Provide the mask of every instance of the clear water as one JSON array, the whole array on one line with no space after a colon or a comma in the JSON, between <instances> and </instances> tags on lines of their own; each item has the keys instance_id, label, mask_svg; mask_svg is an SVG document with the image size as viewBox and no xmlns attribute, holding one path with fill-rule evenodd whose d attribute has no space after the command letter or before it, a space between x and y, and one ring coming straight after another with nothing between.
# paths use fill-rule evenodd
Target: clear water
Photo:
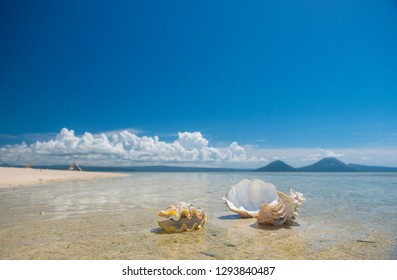
<instances>
[{"instance_id":1,"label":"clear water","mask_svg":"<svg viewBox=\"0 0 397 280\"><path fill-rule=\"evenodd\" d=\"M0 250L0 258L53 258L36 245L50 239L40 240L51 228L54 232L52 239L62 235L61 241L55 239L54 247L74 243L86 237L76 234L76 230L84 230L83 220L91 221L91 227L104 242L122 234L132 240L136 237L147 239L146 247L151 248L153 242L157 243L147 255L134 255L122 254L123 250L110 256L97 251L94 252L98 258L132 258L136 256L142 258L204 258L216 255L225 258L276 258L291 259L321 258L397 259L397 174L392 173L212 173L149 173L131 173L126 177L112 179L59 183L48 185L0 189L0 239L8 245ZM279 230L269 227L262 227L256 224L255 219L239 219L236 214L227 209L222 199L230 187L245 178L258 178L273 183L279 190L288 194L291 187L302 193L306 199L296 224L291 227L283 227ZM167 207L172 201L189 201L204 209L208 215L208 223L202 233L189 233L168 237L158 232L156 212ZM158 249L159 244L173 238L173 242L182 242L182 238L193 238L202 238L204 246L196 255L187 256L169 255L171 250L182 249L172 247L161 253ZM274 254L265 255L260 252L250 255L260 242L270 242L275 247ZM60 254L54 249L55 258L80 258L75 251L71 256L64 252ZM34 254L25 248L22 255L19 239L28 240ZM282 244L302 244L297 251L282 249ZM93 255L83 255L82 258L94 258ZM222 256L218 250L226 252ZM120 229L115 228L120 225L124 226ZM32 235L26 235L30 230ZM101 223L107 219L108 223ZM88 240L88 247L92 246Z\"/></svg>"}]
</instances>

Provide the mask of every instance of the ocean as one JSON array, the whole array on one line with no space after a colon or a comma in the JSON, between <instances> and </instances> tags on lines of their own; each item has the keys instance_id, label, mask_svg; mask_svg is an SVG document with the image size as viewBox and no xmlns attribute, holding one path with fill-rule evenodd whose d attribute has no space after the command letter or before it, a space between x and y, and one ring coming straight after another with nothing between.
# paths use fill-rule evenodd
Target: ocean
<instances>
[{"instance_id":1,"label":"ocean","mask_svg":"<svg viewBox=\"0 0 397 280\"><path fill-rule=\"evenodd\" d=\"M0 259L6 259L383 259L397 259L397 173L303 173L203 172L132 172L126 177L98 180L55 183L44 185L0 189ZM258 225L255 219L242 219L227 208L222 199L230 187L245 178L250 179L257 178L273 183L279 191L287 193L292 188L302 193L306 199L301 208L300 214L293 225L280 227ZM166 234L157 226L157 212L175 201L190 202L203 209L208 214L208 221L204 229L178 234Z\"/></svg>"}]
</instances>

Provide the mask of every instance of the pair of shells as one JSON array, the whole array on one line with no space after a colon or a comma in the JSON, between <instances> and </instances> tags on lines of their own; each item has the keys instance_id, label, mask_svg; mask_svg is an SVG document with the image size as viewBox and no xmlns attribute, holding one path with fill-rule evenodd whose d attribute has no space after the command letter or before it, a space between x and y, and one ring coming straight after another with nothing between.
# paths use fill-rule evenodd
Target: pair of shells
<instances>
[{"instance_id":1,"label":"pair of shells","mask_svg":"<svg viewBox=\"0 0 397 280\"><path fill-rule=\"evenodd\" d=\"M299 212L301 204L305 199L302 194L292 189L290 191L290 195L279 192L273 184L257 179L250 180L244 179L230 189L224 198L224 200L230 210L239 214L243 218L253 217L257 219L258 223L263 224L271 224L276 226L280 226L284 224L292 224Z\"/></svg>"},{"instance_id":2,"label":"pair of shells","mask_svg":"<svg viewBox=\"0 0 397 280\"><path fill-rule=\"evenodd\" d=\"M258 179L249 180L245 179L232 187L226 195L224 200L229 209L239 214L243 218L254 217L261 224L272 224L278 226L293 223L300 209L301 204L305 199L302 194L292 189L290 191L290 196L278 191L273 184L264 182ZM206 223L206 215L204 211L192 204L184 202L174 202L167 208L158 212L158 216L166 218L166 220L158 222L158 225L164 229L167 233L190 231L197 229L201 229Z\"/></svg>"}]
</instances>

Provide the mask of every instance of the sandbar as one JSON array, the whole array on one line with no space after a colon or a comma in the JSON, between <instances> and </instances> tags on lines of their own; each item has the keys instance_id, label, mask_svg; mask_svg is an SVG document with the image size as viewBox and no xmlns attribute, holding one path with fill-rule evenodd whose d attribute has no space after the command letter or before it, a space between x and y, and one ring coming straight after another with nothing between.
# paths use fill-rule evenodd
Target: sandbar
<instances>
[{"instance_id":1,"label":"sandbar","mask_svg":"<svg viewBox=\"0 0 397 280\"><path fill-rule=\"evenodd\" d=\"M79 171L57 170L26 168L0 167L0 188L8 187L25 186L44 184L49 183L63 181L88 180L92 179L96 179L111 178L116 177L127 176L127 174L107 172L99 172Z\"/></svg>"}]
</instances>

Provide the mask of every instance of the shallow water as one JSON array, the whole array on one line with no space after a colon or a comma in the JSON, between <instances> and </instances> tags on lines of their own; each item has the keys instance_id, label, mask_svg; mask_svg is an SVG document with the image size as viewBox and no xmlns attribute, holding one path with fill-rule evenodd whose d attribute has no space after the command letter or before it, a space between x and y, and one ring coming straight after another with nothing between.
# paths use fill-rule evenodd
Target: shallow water
<instances>
[{"instance_id":1,"label":"shallow water","mask_svg":"<svg viewBox=\"0 0 397 280\"><path fill-rule=\"evenodd\" d=\"M0 189L0 259L6 259L396 259L397 237L397 174L389 173L130 173L128 177L88 181L57 183L46 185ZM244 178L258 178L275 184L279 190L288 193L291 187L304 194L306 199L296 223L288 227L260 226L255 219L241 219L224 205L222 198L231 186ZM205 210L208 216L208 222L203 230L179 234L164 234L157 226L157 211L166 208L172 201L190 201Z\"/></svg>"}]
</instances>

